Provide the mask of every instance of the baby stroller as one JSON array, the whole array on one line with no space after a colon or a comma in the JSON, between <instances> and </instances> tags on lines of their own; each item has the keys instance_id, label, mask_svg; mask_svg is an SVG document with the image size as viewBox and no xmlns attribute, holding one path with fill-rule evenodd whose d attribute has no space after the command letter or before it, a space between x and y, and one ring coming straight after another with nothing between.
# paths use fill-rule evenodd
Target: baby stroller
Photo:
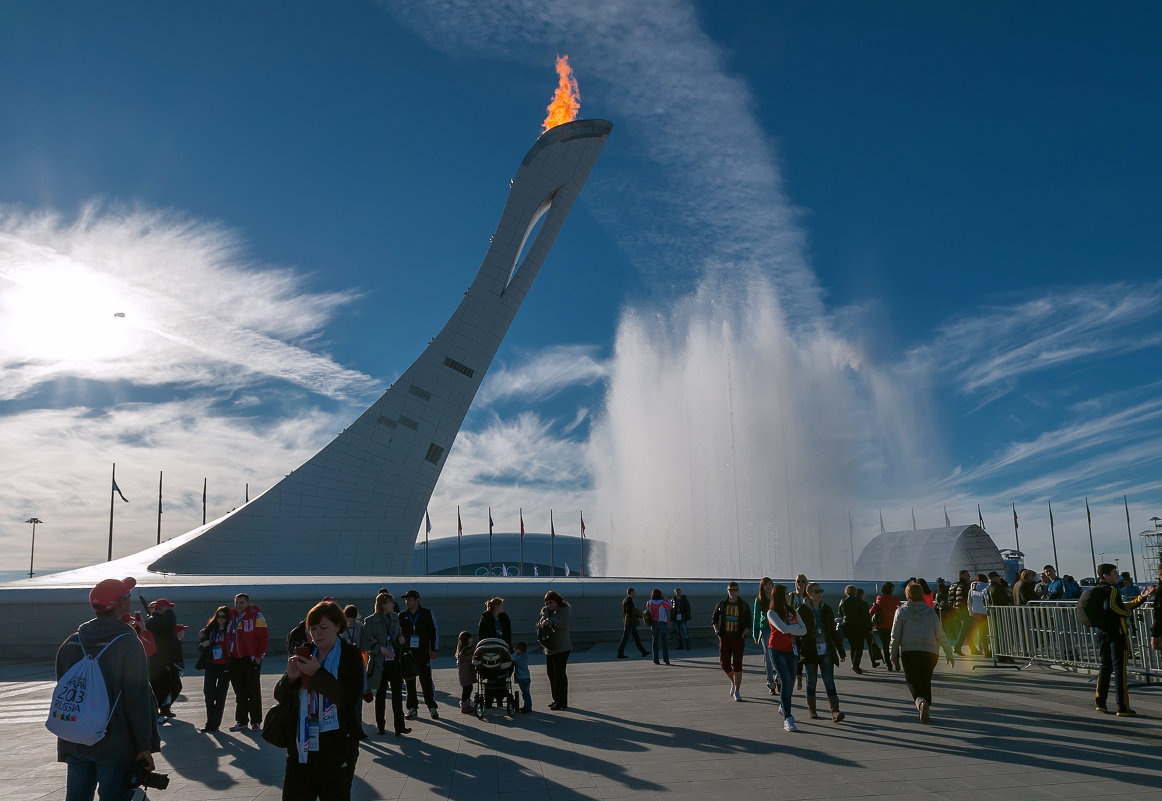
<instances>
[{"instance_id":1,"label":"baby stroller","mask_svg":"<svg viewBox=\"0 0 1162 801\"><path fill-rule=\"evenodd\" d=\"M518 699L512 689L512 677L514 668L509 647L502 638L486 638L479 641L473 652L472 663L477 679L477 688L474 698L475 711L479 719L484 720L485 709L495 705L498 709L503 708L509 717L513 717L518 707Z\"/></svg>"}]
</instances>

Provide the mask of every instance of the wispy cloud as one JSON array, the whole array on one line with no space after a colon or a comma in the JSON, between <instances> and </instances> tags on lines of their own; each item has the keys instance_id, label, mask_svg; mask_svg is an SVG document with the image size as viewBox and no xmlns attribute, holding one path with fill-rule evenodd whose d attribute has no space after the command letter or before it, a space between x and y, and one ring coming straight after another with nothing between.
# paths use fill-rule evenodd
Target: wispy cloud
<instances>
[{"instance_id":1,"label":"wispy cloud","mask_svg":"<svg viewBox=\"0 0 1162 801\"><path fill-rule=\"evenodd\" d=\"M527 404L551 398L568 387L591 385L606 378L609 373L608 363L598 358L600 349L594 345L577 344L553 346L533 353L527 360L514 366L492 367L478 395L478 403L485 406L517 397Z\"/></svg>"},{"instance_id":2,"label":"wispy cloud","mask_svg":"<svg viewBox=\"0 0 1162 801\"><path fill-rule=\"evenodd\" d=\"M1162 281L1145 284L1118 283L1061 289L1032 298L978 309L943 328L932 343L913 350L908 357L908 367L912 373L944 373L962 392L984 394L990 401L1011 391L1021 378L1082 361L1099 359L1162 346L1162 331L1155 323L1162 298Z\"/></svg>"},{"instance_id":3,"label":"wispy cloud","mask_svg":"<svg viewBox=\"0 0 1162 801\"><path fill-rule=\"evenodd\" d=\"M313 336L340 307L358 297L354 292L311 293L302 274L248 262L236 237L221 228L163 213L140 210L104 210L96 204L87 206L74 221L55 213L29 214L10 209L0 210L0 398L15 398L60 377L118 381L136 385L177 384L215 388L244 388L259 378L279 379L333 399L364 398L379 386L370 377L340 365L311 348Z\"/></svg>"}]
</instances>

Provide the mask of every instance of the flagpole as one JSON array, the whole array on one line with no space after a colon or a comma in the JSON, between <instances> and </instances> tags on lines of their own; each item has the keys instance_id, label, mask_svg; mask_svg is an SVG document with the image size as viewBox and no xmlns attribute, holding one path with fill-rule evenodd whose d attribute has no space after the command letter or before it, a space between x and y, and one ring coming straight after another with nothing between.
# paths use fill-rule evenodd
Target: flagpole
<instances>
[{"instance_id":1,"label":"flagpole","mask_svg":"<svg viewBox=\"0 0 1162 801\"><path fill-rule=\"evenodd\" d=\"M851 554L851 566L852 564L851 573L852 573L851 577L854 581L854 567L855 563L854 548L854 529L852 515L849 508L849 543Z\"/></svg>"},{"instance_id":2,"label":"flagpole","mask_svg":"<svg viewBox=\"0 0 1162 801\"><path fill-rule=\"evenodd\" d=\"M493 553L492 549L493 539L493 520L491 514L491 509L489 505L488 510L489 532L488 548L489 576L491 577L493 573Z\"/></svg>"},{"instance_id":3,"label":"flagpole","mask_svg":"<svg viewBox=\"0 0 1162 801\"><path fill-rule=\"evenodd\" d=\"M1135 585L1137 583L1136 560L1134 553L1133 543L1130 519L1128 507L1128 500L1125 494L1123 496L1125 506L1127 527L1127 534L1129 542L1134 581Z\"/></svg>"},{"instance_id":4,"label":"flagpole","mask_svg":"<svg viewBox=\"0 0 1162 801\"><path fill-rule=\"evenodd\" d=\"M248 482L245 483L244 494L244 498L246 503L250 502L249 501L248 488Z\"/></svg>"},{"instance_id":5,"label":"flagpole","mask_svg":"<svg viewBox=\"0 0 1162 801\"><path fill-rule=\"evenodd\" d=\"M1014 526L1014 533L1016 546L1016 550L1020 553L1019 536L1019 528L1018 517L1015 508L1015 501L1012 501L1012 506Z\"/></svg>"},{"instance_id":6,"label":"flagpole","mask_svg":"<svg viewBox=\"0 0 1162 801\"><path fill-rule=\"evenodd\" d=\"M1088 506L1088 499L1086 496L1085 501L1087 516L1087 522L1089 534L1089 538L1091 549L1091 558L1093 565L1094 577L1098 579L1097 572L1097 566L1092 534L1092 518L1090 509Z\"/></svg>"},{"instance_id":7,"label":"flagpole","mask_svg":"<svg viewBox=\"0 0 1162 801\"><path fill-rule=\"evenodd\" d=\"M107 561L112 561L113 532L114 512L114 487L116 486L115 475L115 463L113 463L112 472L112 480L110 492L110 516Z\"/></svg>"},{"instance_id":8,"label":"flagpole","mask_svg":"<svg viewBox=\"0 0 1162 801\"><path fill-rule=\"evenodd\" d=\"M157 530L157 544L161 543L162 508L162 489L163 471L159 471L159 496L158 507Z\"/></svg>"},{"instance_id":9,"label":"flagpole","mask_svg":"<svg viewBox=\"0 0 1162 801\"><path fill-rule=\"evenodd\" d=\"M553 520L553 511L551 508L550 513L550 577L555 577L555 528Z\"/></svg>"},{"instance_id":10,"label":"flagpole","mask_svg":"<svg viewBox=\"0 0 1162 801\"><path fill-rule=\"evenodd\" d=\"M1056 572L1060 573L1060 570L1055 540L1055 529L1051 503L1051 499L1048 502L1051 530L1051 538L1054 556L1054 567Z\"/></svg>"}]
</instances>

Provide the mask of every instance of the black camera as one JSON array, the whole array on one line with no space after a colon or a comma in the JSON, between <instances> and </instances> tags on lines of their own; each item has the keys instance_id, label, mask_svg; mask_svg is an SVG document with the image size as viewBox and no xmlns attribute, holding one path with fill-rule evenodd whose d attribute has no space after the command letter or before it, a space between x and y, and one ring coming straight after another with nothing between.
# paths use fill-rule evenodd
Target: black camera
<instances>
[{"instance_id":1,"label":"black camera","mask_svg":"<svg viewBox=\"0 0 1162 801\"><path fill-rule=\"evenodd\" d=\"M158 773L149 769L145 760L138 760L135 764L133 773L130 777L129 784L130 788L142 787L150 789L164 790L168 788L170 781L168 774Z\"/></svg>"}]
</instances>

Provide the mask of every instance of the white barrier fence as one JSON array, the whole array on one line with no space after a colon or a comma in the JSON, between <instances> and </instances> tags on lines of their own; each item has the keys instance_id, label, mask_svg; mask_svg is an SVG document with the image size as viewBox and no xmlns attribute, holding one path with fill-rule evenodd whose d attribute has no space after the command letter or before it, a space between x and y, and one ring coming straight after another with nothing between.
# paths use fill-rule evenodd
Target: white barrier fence
<instances>
[{"instance_id":1,"label":"white barrier fence","mask_svg":"<svg viewBox=\"0 0 1162 801\"><path fill-rule=\"evenodd\" d=\"M989 639L993 658L1006 657L1024 665L1055 666L1081 670L1096 670L1100 668L1101 658L1097 640L1097 630L1078 623L1075 601L1033 602L1023 606L994 607L989 610ZM1131 644L1128 662L1128 672L1143 678L1147 682L1162 676L1162 653L1150 648L1150 636L1155 612L1150 603L1135 610L1127 621Z\"/></svg>"}]
</instances>

